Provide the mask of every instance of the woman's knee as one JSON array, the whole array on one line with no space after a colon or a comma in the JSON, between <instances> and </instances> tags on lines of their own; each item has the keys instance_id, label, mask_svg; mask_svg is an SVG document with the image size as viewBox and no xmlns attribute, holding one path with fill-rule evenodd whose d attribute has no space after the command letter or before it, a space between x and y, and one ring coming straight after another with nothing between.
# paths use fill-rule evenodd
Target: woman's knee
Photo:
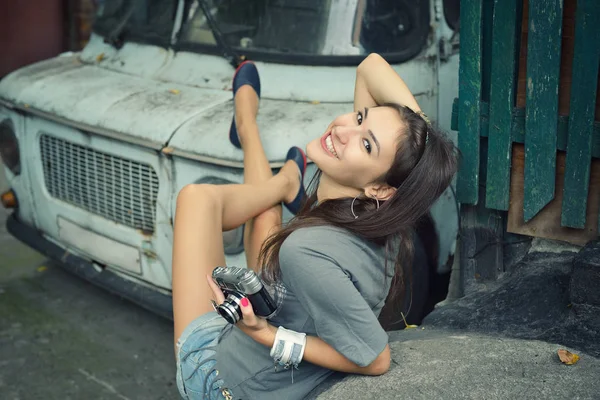
<instances>
[{"instance_id":1,"label":"woman's knee","mask_svg":"<svg viewBox=\"0 0 600 400\"><path fill-rule=\"evenodd\" d=\"M177 205L178 207L185 203L190 202L197 205L218 205L220 201L217 188L213 185L207 184L188 184L181 189L177 197Z\"/></svg>"},{"instance_id":2,"label":"woman's knee","mask_svg":"<svg viewBox=\"0 0 600 400\"><path fill-rule=\"evenodd\" d=\"M282 222L282 212L280 207L273 207L263 212L254 218L253 225L253 231L261 234L270 233L270 231L281 226Z\"/></svg>"}]
</instances>

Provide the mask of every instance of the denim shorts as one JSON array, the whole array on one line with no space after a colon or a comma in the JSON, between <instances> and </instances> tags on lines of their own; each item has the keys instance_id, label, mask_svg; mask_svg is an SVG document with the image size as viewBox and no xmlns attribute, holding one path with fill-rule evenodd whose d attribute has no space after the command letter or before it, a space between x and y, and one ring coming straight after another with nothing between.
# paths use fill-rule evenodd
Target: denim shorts
<instances>
[{"instance_id":1,"label":"denim shorts","mask_svg":"<svg viewBox=\"0 0 600 400\"><path fill-rule=\"evenodd\" d=\"M230 390L224 387L224 381L218 378L218 372L215 368L216 362L215 358L219 335L228 323L219 315L213 311L198 317L187 326L178 340L177 345L177 386L183 399L196 400L229 400L233 398Z\"/></svg>"}]
</instances>

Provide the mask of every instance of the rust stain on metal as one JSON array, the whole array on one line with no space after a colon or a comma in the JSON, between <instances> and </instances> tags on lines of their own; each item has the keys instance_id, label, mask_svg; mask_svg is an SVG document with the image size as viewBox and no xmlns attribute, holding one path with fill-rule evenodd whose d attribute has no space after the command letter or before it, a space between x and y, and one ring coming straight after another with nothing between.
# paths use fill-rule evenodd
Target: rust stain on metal
<instances>
[{"instance_id":1,"label":"rust stain on metal","mask_svg":"<svg viewBox=\"0 0 600 400\"><path fill-rule=\"evenodd\" d=\"M144 236L150 238L148 237L152 237L152 233L151 231L143 230L137 230L138 232L139 233Z\"/></svg>"},{"instance_id":2,"label":"rust stain on metal","mask_svg":"<svg viewBox=\"0 0 600 400\"><path fill-rule=\"evenodd\" d=\"M148 258L152 260L156 260L158 259L158 255L153 251L144 249L143 252L144 255Z\"/></svg>"}]
</instances>

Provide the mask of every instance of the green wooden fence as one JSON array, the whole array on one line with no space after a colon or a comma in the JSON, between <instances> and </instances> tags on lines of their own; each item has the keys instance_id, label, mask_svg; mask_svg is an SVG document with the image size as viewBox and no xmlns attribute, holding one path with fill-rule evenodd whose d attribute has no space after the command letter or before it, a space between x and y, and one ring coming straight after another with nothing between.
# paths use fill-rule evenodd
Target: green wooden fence
<instances>
[{"instance_id":1,"label":"green wooden fence","mask_svg":"<svg viewBox=\"0 0 600 400\"><path fill-rule=\"evenodd\" d=\"M463 158L457 179L457 194L462 204L477 204L479 189L480 143L482 135L488 139L486 189L486 208L506 211L509 207L511 153L512 143L525 143L524 218L528 222L555 197L556 162L557 150L566 151L566 163L561 220L562 226L582 229L585 225L592 156L600 159L600 122L594 122L597 93L600 56L600 0L577 0L575 15L575 31L569 116L559 116L558 112L563 12L563 0L529 0L526 76L526 108L516 108L516 96L523 7L523 0L478 0L461 3L461 33L459 96L454 105L453 129L458 130L458 142Z\"/></svg>"}]
</instances>

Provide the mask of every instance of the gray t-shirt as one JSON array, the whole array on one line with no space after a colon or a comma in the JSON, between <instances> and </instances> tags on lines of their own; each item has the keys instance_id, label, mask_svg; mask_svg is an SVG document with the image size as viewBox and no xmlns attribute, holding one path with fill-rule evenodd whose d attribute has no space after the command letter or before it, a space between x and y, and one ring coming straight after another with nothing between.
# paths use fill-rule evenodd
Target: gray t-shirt
<instances>
[{"instance_id":1,"label":"gray t-shirt","mask_svg":"<svg viewBox=\"0 0 600 400\"><path fill-rule=\"evenodd\" d=\"M281 281L272 287L278 307L274 315L268 317L271 324L321 338L350 360L360 366L366 366L372 363L383 350L388 342L388 336L377 320L389 290L394 264L388 261L388 277L385 272L385 249L355 236L342 229L331 227L314 227L295 230L284 242L280 251ZM294 370L276 366L269 354L270 349L256 342L234 326L225 329L220 339L216 356L219 375L236 398L251 400L288 399L301 399L334 372L304 361Z\"/></svg>"}]
</instances>

